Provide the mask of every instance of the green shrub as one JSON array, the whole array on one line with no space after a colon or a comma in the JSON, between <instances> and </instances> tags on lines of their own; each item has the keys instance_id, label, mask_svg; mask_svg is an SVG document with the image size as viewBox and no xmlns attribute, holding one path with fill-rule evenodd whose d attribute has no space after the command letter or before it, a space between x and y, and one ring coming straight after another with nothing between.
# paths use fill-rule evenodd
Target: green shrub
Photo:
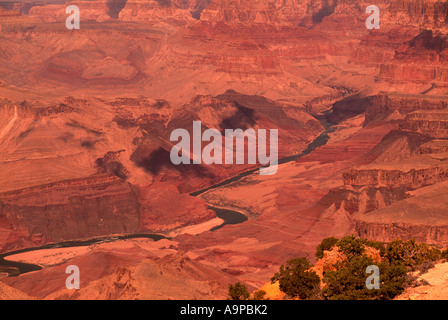
<instances>
[{"instance_id":1,"label":"green shrub","mask_svg":"<svg viewBox=\"0 0 448 320\"><path fill-rule=\"evenodd\" d=\"M412 270L414 270L425 261L436 261L442 257L442 253L438 248L432 247L427 244L422 243L420 244L416 243L415 239L408 240L407 242L403 242L402 240L398 239L388 243L386 249L385 258L391 263L398 262L403 263L407 267Z\"/></svg>"},{"instance_id":2,"label":"green shrub","mask_svg":"<svg viewBox=\"0 0 448 320\"><path fill-rule=\"evenodd\" d=\"M280 290L291 297L298 297L302 299L361 300L372 299L392 299L403 292L406 287L418 285L415 277L407 273L410 270L420 270L421 274L434 266L434 262L442 258L448 259L448 249L443 251L427 244L418 244L414 239L404 242L400 240L391 241L386 245L381 242L364 239L349 235L339 240L333 237L323 239L321 243L317 246L315 256L319 259L323 258L324 250L330 250L336 245L341 253L347 258L334 264L335 271L326 271L323 275L324 288L320 291L320 279L314 271L308 271L311 263L305 258L298 258L287 261L286 265L281 266L279 272L272 277L271 282L279 281ZM379 289L368 289L365 282L369 276L366 272L367 266L376 265L380 271L379 279L380 285ZM382 262L374 262L372 258L366 255L366 247L371 247L379 250Z\"/></svg>"},{"instance_id":3,"label":"green shrub","mask_svg":"<svg viewBox=\"0 0 448 320\"><path fill-rule=\"evenodd\" d=\"M343 253L348 259L350 259L356 256L360 256L365 252L365 248L363 242L360 238L357 238L352 235L349 235L344 237L336 243L339 248L339 251Z\"/></svg>"},{"instance_id":4,"label":"green shrub","mask_svg":"<svg viewBox=\"0 0 448 320\"><path fill-rule=\"evenodd\" d=\"M274 275L271 280L272 282L279 281L279 287L281 291L292 297L298 297L301 299L311 299L317 297L320 291L320 277L313 271L307 271L311 266L306 258L296 258L288 261L286 265L281 265L279 272Z\"/></svg>"},{"instance_id":5,"label":"green shrub","mask_svg":"<svg viewBox=\"0 0 448 320\"><path fill-rule=\"evenodd\" d=\"M250 295L247 289L247 286L238 282L234 285L229 284L229 292L228 294L230 299L233 300L246 300L248 299Z\"/></svg>"},{"instance_id":6,"label":"green shrub","mask_svg":"<svg viewBox=\"0 0 448 320\"><path fill-rule=\"evenodd\" d=\"M369 257L365 255L355 256L352 259L341 262L335 263L336 271L330 271L325 273L323 281L326 285L322 292L324 298L332 300L369 300L390 299L403 292L406 279L406 268L400 264L389 264L388 262L376 263ZM367 275L366 268L371 265L377 265L380 270L380 289L367 289L366 284Z\"/></svg>"},{"instance_id":7,"label":"green shrub","mask_svg":"<svg viewBox=\"0 0 448 320\"><path fill-rule=\"evenodd\" d=\"M265 299L266 291L262 290L256 290L253 294L253 300L267 300Z\"/></svg>"},{"instance_id":8,"label":"green shrub","mask_svg":"<svg viewBox=\"0 0 448 320\"><path fill-rule=\"evenodd\" d=\"M361 239L362 243L366 246L373 248L379 251L380 255L380 256L384 256L384 255L386 251L386 247L384 243L382 242L370 240L365 239Z\"/></svg>"},{"instance_id":9,"label":"green shrub","mask_svg":"<svg viewBox=\"0 0 448 320\"><path fill-rule=\"evenodd\" d=\"M324 250L330 251L339 240L339 239L333 237L329 237L322 240L322 242L317 246L315 255L317 259L319 259L323 258L324 254Z\"/></svg>"},{"instance_id":10,"label":"green shrub","mask_svg":"<svg viewBox=\"0 0 448 320\"><path fill-rule=\"evenodd\" d=\"M446 259L444 260L448 260L448 249L446 249L442 251L441 254L441 258Z\"/></svg>"},{"instance_id":11,"label":"green shrub","mask_svg":"<svg viewBox=\"0 0 448 320\"><path fill-rule=\"evenodd\" d=\"M422 274L426 273L427 271L435 266L435 262L433 261L425 261L419 265L416 269Z\"/></svg>"}]
</instances>

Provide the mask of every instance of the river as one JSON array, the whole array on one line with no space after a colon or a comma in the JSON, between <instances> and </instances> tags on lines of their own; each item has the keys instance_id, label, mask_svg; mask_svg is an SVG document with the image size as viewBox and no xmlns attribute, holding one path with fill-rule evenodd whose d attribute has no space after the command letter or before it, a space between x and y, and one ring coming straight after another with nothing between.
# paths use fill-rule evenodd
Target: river
<instances>
[{"instance_id":1,"label":"river","mask_svg":"<svg viewBox=\"0 0 448 320\"><path fill-rule=\"evenodd\" d=\"M139 238L150 238L156 241L166 238L165 236L158 234L143 234L134 234L114 236L100 237L84 240L74 240L48 244L42 246L36 247L25 248L12 251L6 253L0 254L0 272L4 272L8 273L8 276L17 276L21 274L42 269L42 267L38 265L18 262L6 260L5 257L21 253L46 249L63 248L72 247L87 246L94 244L109 242L119 240Z\"/></svg>"},{"instance_id":2,"label":"river","mask_svg":"<svg viewBox=\"0 0 448 320\"><path fill-rule=\"evenodd\" d=\"M61 248L84 246L95 244L120 240L140 238L149 238L155 241L169 238L160 234L150 234L138 233L125 235L100 237L84 240L74 240L61 242L35 247L20 249L0 254L0 272L6 272L10 278L25 273L42 269L42 267L38 265L6 260L5 257L21 253L46 249ZM334 131L333 124L328 122L324 114L319 119L326 130L312 141L303 152L299 154L279 159L278 164L282 164L296 160L310 153L317 148L326 144L329 139L329 133ZM216 215L225 221L220 225L212 228L210 231L215 231L228 224L238 224L244 222L248 219L245 215L237 211L209 206L209 208L215 211ZM214 185L201 190L190 193L191 196L197 196L209 190L217 188L232 183L257 172L260 168L255 168L239 174Z\"/></svg>"},{"instance_id":3,"label":"river","mask_svg":"<svg viewBox=\"0 0 448 320\"><path fill-rule=\"evenodd\" d=\"M24 248L0 254L0 273L7 272L9 277L17 276L21 274L42 269L42 267L38 265L7 260L6 257L21 253L46 249L63 248L84 246L121 240L141 238L149 238L158 241L162 239L170 239L170 238L160 234L150 233L138 233L134 234L111 236L97 237L85 240L72 240L48 244L36 247ZM215 210L216 216L224 220L224 221L221 225L211 228L210 231L214 231L228 224L236 224L241 223L247 220L247 217L243 214L236 211L209 206L209 209Z\"/></svg>"},{"instance_id":4,"label":"river","mask_svg":"<svg viewBox=\"0 0 448 320\"><path fill-rule=\"evenodd\" d=\"M328 112L323 115L315 117L320 121L324 128L324 132L322 133L309 144L306 149L299 154L285 157L278 160L278 165L294 161L310 153L319 147L326 144L330 138L329 134L335 131L334 123L329 122L327 119ZM197 196L206 192L212 189L218 188L229 184L233 182L241 180L243 178L258 172L260 168L256 167L258 168L248 170L228 179L206 188L190 193L191 196Z\"/></svg>"}]
</instances>

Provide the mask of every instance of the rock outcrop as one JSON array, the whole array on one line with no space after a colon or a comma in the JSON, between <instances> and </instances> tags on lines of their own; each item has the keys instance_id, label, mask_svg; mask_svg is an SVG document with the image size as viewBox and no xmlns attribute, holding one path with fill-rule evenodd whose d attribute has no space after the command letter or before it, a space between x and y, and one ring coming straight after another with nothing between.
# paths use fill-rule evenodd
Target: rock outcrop
<instances>
[{"instance_id":1,"label":"rock outcrop","mask_svg":"<svg viewBox=\"0 0 448 320\"><path fill-rule=\"evenodd\" d=\"M435 139L421 145L418 151L422 154L431 154L444 153L448 152L448 140L439 140Z\"/></svg>"},{"instance_id":2,"label":"rock outcrop","mask_svg":"<svg viewBox=\"0 0 448 320\"><path fill-rule=\"evenodd\" d=\"M29 16L37 18L45 22L60 22L65 27L65 22L69 14L66 13L66 8L70 5L74 5L78 7L80 11L80 16L81 22L93 22L91 21L99 22L111 20L110 9L107 1L90 1L71 1L64 4L50 4L42 6L34 6L29 9L28 14Z\"/></svg>"},{"instance_id":3,"label":"rock outcrop","mask_svg":"<svg viewBox=\"0 0 448 320\"><path fill-rule=\"evenodd\" d=\"M279 11L272 2L260 0L254 1L226 0L212 0L206 9L202 12L201 19L203 21L207 21L218 22L216 21L235 23L270 23L277 24L281 23L281 19Z\"/></svg>"},{"instance_id":4,"label":"rock outcrop","mask_svg":"<svg viewBox=\"0 0 448 320\"><path fill-rule=\"evenodd\" d=\"M158 23L162 23L183 24L194 21L193 17L187 6L182 8L173 1L163 1L151 0L147 1L127 0L123 9L118 13L118 18L123 21L128 21L153 24Z\"/></svg>"},{"instance_id":5,"label":"rock outcrop","mask_svg":"<svg viewBox=\"0 0 448 320\"><path fill-rule=\"evenodd\" d=\"M43 236L46 241L56 242L65 240L120 233L131 233L139 231L139 207L137 195L128 183L112 175L97 175L82 179L70 180L13 191L0 194L0 210L2 219L8 221L9 225L6 229L16 230L22 226L27 229L30 239L37 235ZM3 243L3 251L14 244Z\"/></svg>"},{"instance_id":6,"label":"rock outcrop","mask_svg":"<svg viewBox=\"0 0 448 320\"><path fill-rule=\"evenodd\" d=\"M34 300L37 298L32 297L21 291L7 285L1 282L0 283L0 300Z\"/></svg>"},{"instance_id":7,"label":"rock outcrop","mask_svg":"<svg viewBox=\"0 0 448 320\"><path fill-rule=\"evenodd\" d=\"M448 79L448 68L446 67L448 59L448 48L447 35L440 35L430 30L424 30L408 42L407 46L397 51L394 58L389 62L382 65L380 71L379 78L384 81L395 83L400 82L406 82L426 84L430 83L434 86L446 86ZM419 61L418 65L414 64Z\"/></svg>"},{"instance_id":8,"label":"rock outcrop","mask_svg":"<svg viewBox=\"0 0 448 320\"><path fill-rule=\"evenodd\" d=\"M403 124L402 125L402 129L417 132L435 139L448 139L448 113L446 109L445 110L435 111L420 111L414 112L407 114Z\"/></svg>"},{"instance_id":9,"label":"rock outcrop","mask_svg":"<svg viewBox=\"0 0 448 320\"><path fill-rule=\"evenodd\" d=\"M410 169L409 171L396 169L377 168L367 169L352 169L345 173L344 174L344 185L361 186L385 186L396 187L400 186L412 190L443 181L448 178L448 166L446 165L435 165L420 169Z\"/></svg>"},{"instance_id":10,"label":"rock outcrop","mask_svg":"<svg viewBox=\"0 0 448 320\"><path fill-rule=\"evenodd\" d=\"M55 261L45 268L36 272L24 274L19 277L2 278L0 288L4 287L6 283L8 289L18 292L24 292L34 297L47 300L59 299L72 300L109 300L118 299L137 300L198 299L226 299L228 291L228 284L238 282L237 278L209 265L197 260L194 253L179 250L176 242L165 240L156 242L146 239L136 239L93 245L85 248L79 253L65 259L62 263L57 261L57 257L65 254L57 249L53 249L48 252L48 261ZM66 289L65 281L67 276L65 272L68 265L77 265L82 273L79 291Z\"/></svg>"},{"instance_id":11,"label":"rock outcrop","mask_svg":"<svg viewBox=\"0 0 448 320\"><path fill-rule=\"evenodd\" d=\"M448 109L448 98L445 96L438 96L420 95L389 93L390 94L383 93L369 98L369 100L365 104L365 124L376 121L384 121L391 117L398 112L400 116L397 120L403 120L406 115L412 112L425 111L439 111ZM358 105L362 105L360 102Z\"/></svg>"}]
</instances>

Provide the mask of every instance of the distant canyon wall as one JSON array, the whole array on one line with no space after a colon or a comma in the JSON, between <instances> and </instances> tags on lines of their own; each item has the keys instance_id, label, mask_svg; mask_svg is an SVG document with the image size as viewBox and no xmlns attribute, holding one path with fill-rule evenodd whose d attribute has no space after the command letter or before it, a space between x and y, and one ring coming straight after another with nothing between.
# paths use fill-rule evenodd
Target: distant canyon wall
<instances>
[{"instance_id":1,"label":"distant canyon wall","mask_svg":"<svg viewBox=\"0 0 448 320\"><path fill-rule=\"evenodd\" d=\"M112 175L104 175L96 175L85 178L64 181L17 190L0 194L0 218L3 228L1 234L11 233L11 239L6 238L2 243L4 248L13 247L21 243L32 242L32 238L45 242L52 242L96 236L120 233L133 233L138 231L140 219L138 197L130 184ZM22 239L15 239L14 232L24 227L27 232L22 235Z\"/></svg>"},{"instance_id":2,"label":"distant canyon wall","mask_svg":"<svg viewBox=\"0 0 448 320\"><path fill-rule=\"evenodd\" d=\"M403 223L376 223L372 222L356 221L355 225L355 229L358 235L361 237L369 239L375 239L379 241L389 242L397 239L401 239L404 241L414 239L418 242L446 246L448 243L448 225L436 226L431 226L423 224L419 225Z\"/></svg>"},{"instance_id":3,"label":"distant canyon wall","mask_svg":"<svg viewBox=\"0 0 448 320\"><path fill-rule=\"evenodd\" d=\"M12 11L38 16L47 21L62 17L61 9L70 4L79 5L87 19L98 19L103 21L109 19L118 19L128 20L132 18L136 21L147 21L163 18L156 15L164 13L166 17L184 20L191 18L204 21L214 21L246 23L275 23L310 26L321 22L324 18L334 14L353 15L360 15L360 20L364 18L366 8L373 3L367 1L337 0L196 0L152 0L143 2L132 0L96 0L92 1L74 1L53 5L48 1L43 1L32 3L18 3L6 6ZM423 0L379 0L374 3L382 10L383 23L387 24L391 22L395 24L445 30L448 20L448 5L445 1Z\"/></svg>"}]
</instances>

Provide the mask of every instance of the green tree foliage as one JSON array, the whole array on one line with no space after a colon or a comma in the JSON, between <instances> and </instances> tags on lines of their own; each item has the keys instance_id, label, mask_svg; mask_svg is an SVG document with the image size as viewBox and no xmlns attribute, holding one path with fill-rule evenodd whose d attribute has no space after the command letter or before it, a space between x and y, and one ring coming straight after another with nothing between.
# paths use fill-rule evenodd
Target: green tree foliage
<instances>
[{"instance_id":1,"label":"green tree foliage","mask_svg":"<svg viewBox=\"0 0 448 320\"><path fill-rule=\"evenodd\" d=\"M378 265L380 272L380 288L377 292L376 299L392 299L403 292L405 288L407 280L407 270L405 266L401 263L393 263L383 262Z\"/></svg>"},{"instance_id":2,"label":"green tree foliage","mask_svg":"<svg viewBox=\"0 0 448 320\"><path fill-rule=\"evenodd\" d=\"M325 273L323 281L326 286L321 293L326 299L337 300L369 300L390 299L403 292L406 280L406 269L404 265L400 264L391 264L387 262L377 263L370 258L364 254L351 257L351 259L336 263L336 271L330 271ZM369 275L365 273L368 266L377 265L380 270L380 289L368 289L366 285L366 280Z\"/></svg>"},{"instance_id":3,"label":"green tree foliage","mask_svg":"<svg viewBox=\"0 0 448 320\"><path fill-rule=\"evenodd\" d=\"M253 293L253 300L265 300L266 291L262 290L258 290Z\"/></svg>"},{"instance_id":4,"label":"green tree foliage","mask_svg":"<svg viewBox=\"0 0 448 320\"><path fill-rule=\"evenodd\" d=\"M384 256L390 263L397 262L403 263L404 265L412 270L414 270L420 265L426 261L435 261L441 258L442 254L441 250L423 243L419 244L413 239L404 242L399 239L389 242L386 248Z\"/></svg>"},{"instance_id":5,"label":"green tree foliage","mask_svg":"<svg viewBox=\"0 0 448 320\"><path fill-rule=\"evenodd\" d=\"M315 255L317 259L319 259L323 258L324 254L324 250L329 251L330 251L339 240L339 239L333 237L329 237L322 240L322 242L317 246Z\"/></svg>"},{"instance_id":6,"label":"green tree foliage","mask_svg":"<svg viewBox=\"0 0 448 320\"><path fill-rule=\"evenodd\" d=\"M246 285L242 284L239 282L238 282L234 285L229 284L229 292L228 294L230 299L233 300L246 300L248 299L250 295L249 293Z\"/></svg>"},{"instance_id":7,"label":"green tree foliage","mask_svg":"<svg viewBox=\"0 0 448 320\"><path fill-rule=\"evenodd\" d=\"M339 251L343 253L349 260L353 257L362 255L365 251L365 247L362 239L354 237L353 235L349 235L344 237L336 243L339 248Z\"/></svg>"},{"instance_id":8,"label":"green tree foliage","mask_svg":"<svg viewBox=\"0 0 448 320\"><path fill-rule=\"evenodd\" d=\"M345 262L339 262L335 264L336 271L329 271L325 273L323 281L326 286L325 287L322 292L323 296L328 299L339 300L370 299L372 294L371 290L367 290L365 283L366 277L365 271L368 266L373 264L372 260L364 255L361 257L356 257Z\"/></svg>"},{"instance_id":9,"label":"green tree foliage","mask_svg":"<svg viewBox=\"0 0 448 320\"><path fill-rule=\"evenodd\" d=\"M272 282L279 281L279 287L281 291L292 297L298 297L301 299L309 299L317 296L320 291L320 277L313 271L307 271L310 267L309 262L305 257L288 260L286 265L281 265L279 272L274 275L271 280Z\"/></svg>"},{"instance_id":10,"label":"green tree foliage","mask_svg":"<svg viewBox=\"0 0 448 320\"><path fill-rule=\"evenodd\" d=\"M425 244L419 244L413 239L408 241L396 240L386 244L379 242L360 238L350 235L339 240L333 237L324 239L316 249L316 258L322 259L324 250L331 250L335 245L346 258L334 264L334 270L324 272L322 280L325 286L321 291L319 279L315 271L309 271L310 265L306 258L297 258L288 261L286 265L281 266L279 272L274 275L272 282L279 281L280 290L292 297L298 297L302 299L313 299L320 298L338 300L392 299L404 291L405 287L413 283L412 277L407 272L411 270L418 270L422 273L434 266L434 262L442 258L448 259L448 249L442 251L436 247ZM366 273L367 266L376 265L380 271L379 279L380 289L368 289L365 282L370 275ZM371 247L379 250L382 262L376 262L366 254L366 247Z\"/></svg>"},{"instance_id":11,"label":"green tree foliage","mask_svg":"<svg viewBox=\"0 0 448 320\"><path fill-rule=\"evenodd\" d=\"M448 260L448 249L446 249L442 251L441 254L441 258L447 260Z\"/></svg>"},{"instance_id":12,"label":"green tree foliage","mask_svg":"<svg viewBox=\"0 0 448 320\"><path fill-rule=\"evenodd\" d=\"M384 255L386 251L386 247L384 243L382 242L370 240L364 239L361 238L361 240L364 245L378 250L381 256L385 256Z\"/></svg>"}]
</instances>

